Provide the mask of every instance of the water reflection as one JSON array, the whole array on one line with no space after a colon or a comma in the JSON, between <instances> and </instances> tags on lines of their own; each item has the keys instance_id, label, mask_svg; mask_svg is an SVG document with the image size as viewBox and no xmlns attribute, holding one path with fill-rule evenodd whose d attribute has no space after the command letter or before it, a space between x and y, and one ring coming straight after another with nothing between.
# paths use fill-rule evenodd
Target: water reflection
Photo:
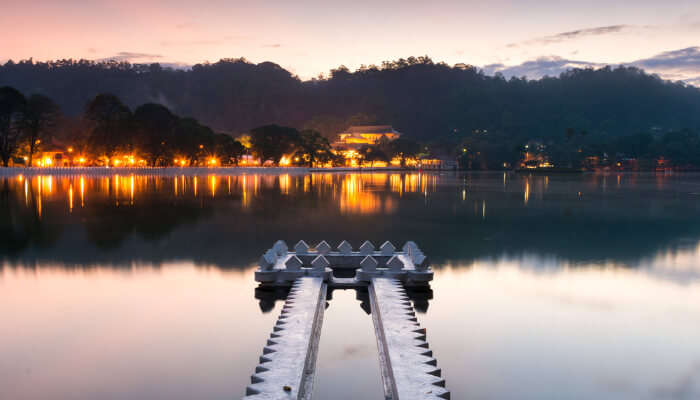
<instances>
[{"instance_id":1,"label":"water reflection","mask_svg":"<svg viewBox=\"0 0 700 400\"><path fill-rule=\"evenodd\" d=\"M679 175L655 174L550 176L506 174L321 173L316 174L176 176L172 177L128 175L94 176L18 176L0 178L0 252L10 264L32 266L47 262L79 267L94 264L128 265L137 260L157 264L181 260L227 268L256 261L263 243L271 243L278 239L339 242L347 239L357 245L367 239L380 242L390 238L398 244L406 240L417 240L439 265L448 262L470 263L488 257L533 255L547 256L572 265L592 262L604 267L608 265L643 266L650 259L674 253L696 254L700 231L699 202L700 176L691 174Z\"/></svg>"},{"instance_id":2,"label":"water reflection","mask_svg":"<svg viewBox=\"0 0 700 400\"><path fill-rule=\"evenodd\" d=\"M17 176L0 178L0 398L120 398L229 398L242 395L287 292L256 290L252 269L261 252L276 240L338 243L347 239L356 247L365 240L417 241L431 258L436 271L431 292L410 294L454 398L543 399L687 399L699 397L700 323L700 175L643 174L552 176L504 174L331 174L156 177L132 175L88 176ZM320 351L317 393L332 395L334 388L343 387L351 398L380 398L374 339L364 292L332 294Z\"/></svg>"}]
</instances>

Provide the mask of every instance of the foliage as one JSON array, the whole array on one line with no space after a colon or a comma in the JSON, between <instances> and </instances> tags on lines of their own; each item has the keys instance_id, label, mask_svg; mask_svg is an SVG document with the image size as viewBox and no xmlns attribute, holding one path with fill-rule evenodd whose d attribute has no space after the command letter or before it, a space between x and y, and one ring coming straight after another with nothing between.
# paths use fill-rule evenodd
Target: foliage
<instances>
[{"instance_id":1,"label":"foliage","mask_svg":"<svg viewBox=\"0 0 700 400\"><path fill-rule=\"evenodd\" d=\"M2 87L0 90L0 157L5 167L7 167L10 159L14 154L17 149L22 130L21 125L21 120L25 112L26 100L24 96L14 88L8 87Z\"/></svg>"},{"instance_id":2,"label":"foliage","mask_svg":"<svg viewBox=\"0 0 700 400\"><path fill-rule=\"evenodd\" d=\"M33 161L33 155L43 144L51 140L52 133L59 117L59 109L52 99L40 94L33 94L28 98L24 112L21 121L23 139L28 149L28 160L27 165L31 166Z\"/></svg>"},{"instance_id":3,"label":"foliage","mask_svg":"<svg viewBox=\"0 0 700 400\"><path fill-rule=\"evenodd\" d=\"M559 76L533 80L487 76L476 68L464 65L450 67L426 57L410 57L373 66L363 66L353 73L345 68L337 68L327 78L302 81L274 63L253 64L243 59L224 60L210 64L198 64L187 70L174 70L154 65L133 65L126 63L63 60L48 62L23 61L0 66L0 84L8 84L30 93L41 87L43 93L54 98L67 115L79 115L85 103L100 93L115 93L131 108L150 102L165 104L175 113L194 117L216 130L240 134L259 126L276 124L316 130L328 138L352 124L389 123L414 141L451 141L455 146L474 132L486 132L523 141L535 138L545 141L563 138L568 127L594 135L621 137L657 129L664 132L683 129L700 130L700 90L680 83L670 83L631 67L592 69L573 69Z\"/></svg>"},{"instance_id":4,"label":"foliage","mask_svg":"<svg viewBox=\"0 0 700 400\"><path fill-rule=\"evenodd\" d=\"M284 155L293 153L300 140L299 132L293 128L275 125L266 125L251 130L251 141L252 149L262 161L272 160L275 164L279 164Z\"/></svg>"},{"instance_id":5,"label":"foliage","mask_svg":"<svg viewBox=\"0 0 700 400\"><path fill-rule=\"evenodd\" d=\"M331 148L330 144L327 138L323 137L319 132L311 130L304 130L299 135L297 155L307 163L309 167L313 167L317 161L323 163L331 161L332 157Z\"/></svg>"}]
</instances>

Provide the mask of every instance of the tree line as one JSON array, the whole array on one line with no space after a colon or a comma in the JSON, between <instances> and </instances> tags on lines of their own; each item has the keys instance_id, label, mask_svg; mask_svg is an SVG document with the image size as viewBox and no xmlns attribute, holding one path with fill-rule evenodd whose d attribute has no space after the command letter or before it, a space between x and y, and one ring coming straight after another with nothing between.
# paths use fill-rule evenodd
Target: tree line
<instances>
[{"instance_id":1,"label":"tree line","mask_svg":"<svg viewBox=\"0 0 700 400\"><path fill-rule=\"evenodd\" d=\"M125 157L132 162L136 159L144 161L146 165L153 167L175 165L200 166L205 165L238 165L242 156L249 155L263 162L269 162L275 165L297 165L312 166L320 164L342 165L345 161L343 157L332 150L328 139L316 131L308 129L299 131L295 128L271 124L252 129L239 140L226 133L217 133L193 118L177 116L162 104L148 103L139 106L133 111L116 96L111 94L99 94L87 103L82 114L77 118L68 117L62 114L57 104L48 97L38 94L27 97L12 87L1 87L0 92L0 157L5 168L13 157L17 158L18 163L32 166L34 155L50 146L55 141L59 141L76 156L83 156L110 166L110 159L119 162ZM381 153L383 158L397 153L386 151L385 147L378 146L376 151ZM407 141L400 141L389 148L400 149L396 145ZM26 162L17 156L26 154Z\"/></svg>"},{"instance_id":2,"label":"tree line","mask_svg":"<svg viewBox=\"0 0 700 400\"><path fill-rule=\"evenodd\" d=\"M672 151L677 142L690 141L681 148L693 149L691 137L700 130L700 90L682 83L668 82L636 68L573 69L558 76L534 80L488 76L473 66L436 63L426 56L384 62L380 65L362 66L354 72L341 66L320 77L304 81L274 63L254 64L244 59L223 59L218 62L199 64L185 70L168 69L158 64L139 65L120 62L97 62L78 60L8 62L0 67L0 84L11 85L26 93L40 93L53 99L67 117L80 119L85 111L85 105L101 93L114 93L126 107L135 110L143 104L161 104L173 114L191 116L213 131L239 136L263 126L295 127L299 131L315 131L328 140L351 125L390 124L404 134L401 138L420 143L417 154L427 153L443 158L458 159L471 168L502 168L503 163L514 164L524 154L523 145L532 141L544 144L549 157L561 164L574 165L589 156L613 159L631 157L626 146L640 137L652 137L652 151L643 157L651 158L663 155L678 160L689 156ZM390 159L393 150L385 146L370 146L359 153L368 162ZM578 134L570 138L566 132L574 130Z\"/></svg>"},{"instance_id":3,"label":"tree line","mask_svg":"<svg viewBox=\"0 0 700 400\"><path fill-rule=\"evenodd\" d=\"M186 70L168 69L158 64L140 65L126 63L77 60L7 62L0 67L0 85L13 86L25 93L41 93L55 99L67 115L78 115L83 112L84 104L100 93L113 93L132 109L146 102L164 104L175 114L191 116L217 131L240 135L256 127L274 124L315 130L330 139L349 125L368 124L389 124L413 140L455 145L472 132L483 131L524 140L538 138L543 140L556 139L569 127L612 137L631 135L657 128L665 132L700 128L700 90L682 83L667 82L636 68L573 69L558 76L534 80L486 75L478 68L464 64L449 66L424 56L385 62L380 65L362 66L354 72L341 66L316 79L302 80L276 64L268 62L254 64L244 59L223 59L218 62L198 64Z\"/></svg>"}]
</instances>

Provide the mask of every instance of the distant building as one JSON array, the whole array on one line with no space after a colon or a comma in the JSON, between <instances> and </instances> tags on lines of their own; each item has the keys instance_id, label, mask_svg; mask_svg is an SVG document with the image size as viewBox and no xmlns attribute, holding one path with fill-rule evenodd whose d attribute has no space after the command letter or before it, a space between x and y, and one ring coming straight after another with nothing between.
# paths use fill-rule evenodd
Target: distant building
<instances>
[{"instance_id":1,"label":"distant building","mask_svg":"<svg viewBox=\"0 0 700 400\"><path fill-rule=\"evenodd\" d=\"M401 133L395 130L389 125L369 125L365 126L352 126L346 131L338 134L338 140L332 143L333 149L356 150L365 145L374 145L384 138L390 142L401 137Z\"/></svg>"}]
</instances>

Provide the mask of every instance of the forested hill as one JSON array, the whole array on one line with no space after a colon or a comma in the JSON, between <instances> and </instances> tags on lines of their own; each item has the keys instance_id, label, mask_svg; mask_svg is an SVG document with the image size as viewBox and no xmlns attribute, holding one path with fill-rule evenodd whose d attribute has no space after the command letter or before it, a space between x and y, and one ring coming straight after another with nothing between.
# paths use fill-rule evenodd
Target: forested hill
<instances>
[{"instance_id":1,"label":"forested hill","mask_svg":"<svg viewBox=\"0 0 700 400\"><path fill-rule=\"evenodd\" d=\"M67 115L79 115L87 102L99 93L112 92L132 107L148 102L162 103L179 115L192 116L215 129L233 133L245 132L254 127L272 123L303 128L314 128L329 136L351 124L388 123L416 140L444 139L469 133L486 131L511 137L547 139L560 136L569 128L607 136L621 136L645 132L700 128L700 90L677 83L669 83L635 68L606 68L599 70L572 70L558 77L532 80L485 76L476 68L433 63L428 57L384 63L381 67L370 67L351 72L343 67L333 70L328 78L302 81L274 63L253 64L241 59L223 60L213 64L196 65L189 70L171 70L157 65L138 65L71 60L42 63L27 61L0 66L0 86L13 86L26 94L41 93L53 98Z\"/></svg>"}]
</instances>

